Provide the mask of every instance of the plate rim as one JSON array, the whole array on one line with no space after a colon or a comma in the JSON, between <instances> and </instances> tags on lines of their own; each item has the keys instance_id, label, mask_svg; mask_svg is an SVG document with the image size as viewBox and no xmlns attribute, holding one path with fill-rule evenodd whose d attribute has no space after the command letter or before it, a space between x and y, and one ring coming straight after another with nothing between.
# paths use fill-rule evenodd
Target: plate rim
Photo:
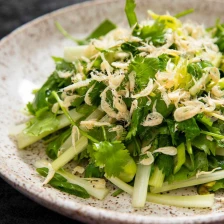
<instances>
[{"instance_id":1,"label":"plate rim","mask_svg":"<svg viewBox=\"0 0 224 224\"><path fill-rule=\"evenodd\" d=\"M45 199L41 193L34 189L40 189L35 186L31 190L27 188L20 182L17 176L13 172L9 175L5 172L0 163L0 177L14 188L20 192L27 197L39 204L49 209L66 216L80 221L87 221L91 220L91 223L107 221L111 223L158 223L162 224L175 223L215 223L224 221L224 213L218 213L212 216L208 214L204 215L197 215L193 217L189 217L185 216L173 217L165 217L147 216L139 214L133 214L104 209L105 208L99 208L88 205L82 204L79 202L73 201L74 204L78 206L78 208L67 208L70 212L65 213L65 209L59 209L62 207L60 203L56 204L49 201L49 199ZM98 5L105 4L108 2L117 2L120 0L87 0L86 2L78 3L61 8L48 13L28 22L17 28L1 39L0 40L0 49L9 41L16 36L22 32L40 23L49 19L65 13L71 11L76 10L82 8L89 7L92 5ZM205 0L211 2L222 2L222 0ZM79 206L82 209L79 212ZM71 217L71 212L73 213Z\"/></svg>"}]
</instances>

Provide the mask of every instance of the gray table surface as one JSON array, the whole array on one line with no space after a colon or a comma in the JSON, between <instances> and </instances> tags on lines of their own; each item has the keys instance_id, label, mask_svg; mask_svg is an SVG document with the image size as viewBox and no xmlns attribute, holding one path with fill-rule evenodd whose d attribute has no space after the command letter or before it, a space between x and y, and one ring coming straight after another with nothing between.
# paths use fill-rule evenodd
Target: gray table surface
<instances>
[{"instance_id":1,"label":"gray table surface","mask_svg":"<svg viewBox=\"0 0 224 224\"><path fill-rule=\"evenodd\" d=\"M70 219L60 215L43 207L27 198L13 188L0 178L0 224L63 224L82 223ZM18 27L38 17L47 13L66 6L77 3L83 2L84 0L18 0L0 0L0 39L7 35L12 31Z\"/></svg>"}]
</instances>

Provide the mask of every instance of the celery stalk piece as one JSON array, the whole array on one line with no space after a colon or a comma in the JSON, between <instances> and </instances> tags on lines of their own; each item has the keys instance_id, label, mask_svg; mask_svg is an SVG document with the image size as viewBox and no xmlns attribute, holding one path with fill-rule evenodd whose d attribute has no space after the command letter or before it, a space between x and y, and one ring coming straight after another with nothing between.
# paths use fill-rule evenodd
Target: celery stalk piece
<instances>
[{"instance_id":1,"label":"celery stalk piece","mask_svg":"<svg viewBox=\"0 0 224 224\"><path fill-rule=\"evenodd\" d=\"M181 188L193 186L202 184L214 181L219 180L224 178L224 170L220 170L222 171L218 171L211 173L202 175L197 178L195 177L193 177L187 180L180 181L174 182L170 184L167 182L164 183L162 187L159 188L151 187L150 190L152 193L158 193L172 190Z\"/></svg>"},{"instance_id":2,"label":"celery stalk piece","mask_svg":"<svg viewBox=\"0 0 224 224\"><path fill-rule=\"evenodd\" d=\"M65 47L64 50L64 59L69 62L73 62L79 58L83 57L81 56L86 56L85 52L86 52L88 46L83 45L81 46L75 46Z\"/></svg>"},{"instance_id":3,"label":"celery stalk piece","mask_svg":"<svg viewBox=\"0 0 224 224\"><path fill-rule=\"evenodd\" d=\"M68 172L59 170L60 171L56 171L65 178L71 183L76 184L86 189L87 192L94 197L98 199L102 200L108 195L109 191L109 189L105 188L94 188L92 184L86 180L83 179L72 174Z\"/></svg>"},{"instance_id":4,"label":"celery stalk piece","mask_svg":"<svg viewBox=\"0 0 224 224\"><path fill-rule=\"evenodd\" d=\"M164 182L165 174L162 172L163 171L159 169L157 165L154 170L154 171L150 177L148 184L151 186L156 187L161 187L163 184L163 180Z\"/></svg>"},{"instance_id":5,"label":"celery stalk piece","mask_svg":"<svg viewBox=\"0 0 224 224\"><path fill-rule=\"evenodd\" d=\"M67 126L70 125L70 122L64 114L58 116L59 124L57 130L47 132L40 134L42 135L36 136L32 136L25 134L22 132L18 134L15 136L18 143L18 148L21 149L22 149L34 143L50 134ZM83 117L84 115L77 112L76 113L76 109L72 109L74 110L69 111L70 116L72 117L74 121L77 121Z\"/></svg>"},{"instance_id":6,"label":"celery stalk piece","mask_svg":"<svg viewBox=\"0 0 224 224\"><path fill-rule=\"evenodd\" d=\"M194 207L201 208L212 207L214 203L214 194L203 195L185 196L179 196L167 195L163 195L148 193L147 196L147 201L149 202L167 205L181 207Z\"/></svg>"},{"instance_id":7,"label":"celery stalk piece","mask_svg":"<svg viewBox=\"0 0 224 224\"><path fill-rule=\"evenodd\" d=\"M23 124L15 125L9 128L9 135L14 136L18 135L20 133L26 128L26 124L25 123L21 123Z\"/></svg>"},{"instance_id":8,"label":"celery stalk piece","mask_svg":"<svg viewBox=\"0 0 224 224\"><path fill-rule=\"evenodd\" d=\"M121 189L127 193L131 195L133 194L133 187L126 183L120 179L116 177L109 177L106 175L104 176L112 183L116 186Z\"/></svg>"},{"instance_id":9,"label":"celery stalk piece","mask_svg":"<svg viewBox=\"0 0 224 224\"><path fill-rule=\"evenodd\" d=\"M56 171L65 165L70 161L77 155L84 150L85 150L88 144L88 139L86 137L82 136L75 144L75 149L74 146L72 146L68 149L61 155L55 160L51 163L52 168Z\"/></svg>"},{"instance_id":10,"label":"celery stalk piece","mask_svg":"<svg viewBox=\"0 0 224 224\"><path fill-rule=\"evenodd\" d=\"M134 187L132 198L132 206L135 207L144 207L146 200L148 187L148 183L151 170L151 166L149 165L144 165L138 164L135 178Z\"/></svg>"},{"instance_id":11,"label":"celery stalk piece","mask_svg":"<svg viewBox=\"0 0 224 224\"><path fill-rule=\"evenodd\" d=\"M92 184L86 180L70 173L66 171L60 170L59 170L56 172L62 176L67 179L67 181L73 184L76 184L82 187L91 195L96 198L101 200L105 198L109 192L110 191L106 188L102 188L98 189L99 188L94 188ZM46 167L48 166L48 162L46 161L38 161L35 163L35 167L38 168Z\"/></svg>"},{"instance_id":12,"label":"celery stalk piece","mask_svg":"<svg viewBox=\"0 0 224 224\"><path fill-rule=\"evenodd\" d=\"M176 206L183 207L196 207L201 208L212 207L214 203L214 194L203 195L185 196L162 195L161 195L149 193L147 195L147 201L150 202L159 204ZM119 188L129 194L132 195L134 190L133 187L124 182L118 178L116 177L106 177L107 179Z\"/></svg>"},{"instance_id":13,"label":"celery stalk piece","mask_svg":"<svg viewBox=\"0 0 224 224\"><path fill-rule=\"evenodd\" d=\"M185 162L186 160L185 149L185 145L186 144L182 143L177 147L177 153L176 160L177 158L176 164L174 168L174 174L177 173Z\"/></svg>"}]
</instances>

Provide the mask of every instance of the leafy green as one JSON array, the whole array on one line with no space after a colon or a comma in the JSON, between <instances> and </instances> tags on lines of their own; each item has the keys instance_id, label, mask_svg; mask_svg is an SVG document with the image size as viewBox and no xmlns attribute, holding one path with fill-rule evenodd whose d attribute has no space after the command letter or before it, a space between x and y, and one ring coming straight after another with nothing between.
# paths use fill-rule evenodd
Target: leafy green
<instances>
[{"instance_id":1,"label":"leafy green","mask_svg":"<svg viewBox=\"0 0 224 224\"><path fill-rule=\"evenodd\" d=\"M218 19L216 23L215 29L215 33L214 31L213 37L216 37L217 39L217 41L215 42L219 48L219 49L223 54L224 50L224 24L220 24L220 20Z\"/></svg>"},{"instance_id":2,"label":"leafy green","mask_svg":"<svg viewBox=\"0 0 224 224\"><path fill-rule=\"evenodd\" d=\"M90 163L86 166L85 171L85 178L93 178L91 177L98 178L102 178L104 176L104 172L98 167L94 165L96 164L92 163Z\"/></svg>"},{"instance_id":3,"label":"leafy green","mask_svg":"<svg viewBox=\"0 0 224 224\"><path fill-rule=\"evenodd\" d=\"M135 9L136 5L135 0L126 0L125 11L130 27L134 26L138 21L137 22L137 17L135 11Z\"/></svg>"},{"instance_id":4,"label":"leafy green","mask_svg":"<svg viewBox=\"0 0 224 224\"><path fill-rule=\"evenodd\" d=\"M170 175L171 173L172 175L174 165L174 161L173 156L166 155L164 154L160 154L156 159L155 163L159 168L164 173L166 177Z\"/></svg>"},{"instance_id":5,"label":"leafy green","mask_svg":"<svg viewBox=\"0 0 224 224\"><path fill-rule=\"evenodd\" d=\"M35 93L35 97L32 103L30 101L27 106L27 107L30 113L34 115L43 110L49 110L55 102L55 98L51 96L52 91L57 91L61 89L59 88L62 88L71 84L71 78L60 78L58 75L58 71L68 71L72 72L75 71L75 66L71 63L67 62L60 58L55 58L56 57L53 58L56 64L56 71L51 74L47 80L39 90Z\"/></svg>"},{"instance_id":6,"label":"leafy green","mask_svg":"<svg viewBox=\"0 0 224 224\"><path fill-rule=\"evenodd\" d=\"M104 167L104 170L106 174L110 177L111 176L119 176L119 174L123 171L125 166L129 161L131 157L130 156L128 151L123 144L119 142L115 142L111 143L111 142L104 141L104 142L95 143L94 142L93 147L95 151L94 153L95 163L97 166Z\"/></svg>"},{"instance_id":7,"label":"leafy green","mask_svg":"<svg viewBox=\"0 0 224 224\"><path fill-rule=\"evenodd\" d=\"M129 140L133 137L131 136L135 136L137 132L140 120L141 120L142 113L142 109L140 107L136 109L135 109L132 115L131 123L130 128L126 137L126 139L130 139Z\"/></svg>"},{"instance_id":8,"label":"leafy green","mask_svg":"<svg viewBox=\"0 0 224 224\"><path fill-rule=\"evenodd\" d=\"M156 105L155 107L157 112L158 112L165 118L169 116L173 111L175 107L174 104L171 103L167 108L167 106L163 99L161 97L161 93L159 93L157 92L155 96L150 97L152 102L151 101L150 107L149 105L151 112L153 107L153 106L156 100Z\"/></svg>"},{"instance_id":9,"label":"leafy green","mask_svg":"<svg viewBox=\"0 0 224 224\"><path fill-rule=\"evenodd\" d=\"M122 44L121 45L121 49L125 52L129 52L133 54L134 57L135 55L140 53L140 50L139 52L138 47L140 47L140 43L136 42L126 42Z\"/></svg>"},{"instance_id":10,"label":"leafy green","mask_svg":"<svg viewBox=\"0 0 224 224\"><path fill-rule=\"evenodd\" d=\"M185 166L182 166L178 172L174 174L172 174L167 177L167 181L170 183L175 182L173 181L177 181L186 180L192 176L193 176Z\"/></svg>"},{"instance_id":11,"label":"leafy green","mask_svg":"<svg viewBox=\"0 0 224 224\"><path fill-rule=\"evenodd\" d=\"M103 132L102 127L94 127L94 128L88 131L88 135L89 135L95 138L96 140L100 141L105 138L104 137L104 136ZM114 141L116 138L117 137L116 132L109 132L110 127L104 127L106 133L107 141Z\"/></svg>"},{"instance_id":12,"label":"leafy green","mask_svg":"<svg viewBox=\"0 0 224 224\"><path fill-rule=\"evenodd\" d=\"M70 39L80 45L84 45L88 44L89 40L92 39L96 39L107 34L107 33L116 28L116 25L110 21L111 20L106 19L93 31L89 34L89 36L82 40L79 40L75 38L71 35L57 22L55 24L57 28L63 35L69 39Z\"/></svg>"},{"instance_id":13,"label":"leafy green","mask_svg":"<svg viewBox=\"0 0 224 224\"><path fill-rule=\"evenodd\" d=\"M176 14L177 15L173 15L175 16L173 17L180 18L189 14L190 14L194 12L194 10L195 9L191 8L189 9L188 9Z\"/></svg>"},{"instance_id":14,"label":"leafy green","mask_svg":"<svg viewBox=\"0 0 224 224\"><path fill-rule=\"evenodd\" d=\"M158 137L158 142L159 142L158 146L159 148L169 146L171 145L171 139L169 135L164 134L160 134Z\"/></svg>"},{"instance_id":15,"label":"leafy green","mask_svg":"<svg viewBox=\"0 0 224 224\"><path fill-rule=\"evenodd\" d=\"M56 71L68 71L72 72L77 70L76 69L73 63L65 61L63 58L56 57L52 57L52 58L54 61L56 65ZM62 80L64 80L63 78Z\"/></svg>"},{"instance_id":16,"label":"leafy green","mask_svg":"<svg viewBox=\"0 0 224 224\"><path fill-rule=\"evenodd\" d=\"M71 130L70 128L60 134L58 138L57 138L53 141L49 143L46 149L46 154L52 159L56 159L58 156L58 152L60 148L65 141L70 135L71 134Z\"/></svg>"},{"instance_id":17,"label":"leafy green","mask_svg":"<svg viewBox=\"0 0 224 224\"><path fill-rule=\"evenodd\" d=\"M126 141L127 148L130 153L133 157L139 156L141 152L141 149L140 144L141 146L140 140L136 137L132 137L130 140Z\"/></svg>"},{"instance_id":18,"label":"leafy green","mask_svg":"<svg viewBox=\"0 0 224 224\"><path fill-rule=\"evenodd\" d=\"M149 81L149 78L155 78L155 75L160 68L160 62L158 58L147 58L139 56L136 56L132 62L130 63L129 68L130 71L134 71L136 74L135 80L138 88L136 89L140 90L146 87Z\"/></svg>"},{"instance_id":19,"label":"leafy green","mask_svg":"<svg viewBox=\"0 0 224 224\"><path fill-rule=\"evenodd\" d=\"M130 140L134 135L135 137L138 130L140 127L140 125L147 114L148 114L149 108L146 104L148 100L146 97L143 97L138 99L138 107L134 110L132 115L131 124L129 128L128 133L126 137L127 140Z\"/></svg>"},{"instance_id":20,"label":"leafy green","mask_svg":"<svg viewBox=\"0 0 224 224\"><path fill-rule=\"evenodd\" d=\"M192 145L197 148L204 151L206 154L210 155L210 151L214 156L215 154L215 153L217 146L215 141L211 141L206 138L206 135L202 134L201 135L196 137L192 142Z\"/></svg>"},{"instance_id":21,"label":"leafy green","mask_svg":"<svg viewBox=\"0 0 224 224\"><path fill-rule=\"evenodd\" d=\"M178 124L177 126L178 130L184 132L186 137L186 139L192 140L199 135L200 135L200 130L196 122L195 118L192 118L185 120L181 122L176 123Z\"/></svg>"},{"instance_id":22,"label":"leafy green","mask_svg":"<svg viewBox=\"0 0 224 224\"><path fill-rule=\"evenodd\" d=\"M103 90L104 90L105 86L106 85L102 82L93 81L92 87L93 86L94 86L91 92L88 93L90 94L88 94L90 98L92 105L98 106L99 105L101 100L100 95Z\"/></svg>"},{"instance_id":23,"label":"leafy green","mask_svg":"<svg viewBox=\"0 0 224 224\"><path fill-rule=\"evenodd\" d=\"M55 188L61 191L77 196L83 198L89 198L90 196L86 190L84 188L79 186L80 185L73 184L67 181L67 179L60 175L61 174L55 173L54 177L50 180L49 185L50 185ZM48 172L48 168L38 168L36 169L39 174L45 177L47 176Z\"/></svg>"},{"instance_id":24,"label":"leafy green","mask_svg":"<svg viewBox=\"0 0 224 224\"><path fill-rule=\"evenodd\" d=\"M155 46L159 46L165 44L166 41L165 36L165 29L166 27L164 22L162 21L157 20L153 23L154 24L150 26L148 25L144 26L141 28L137 25L133 31L133 35L136 36L137 36L149 42L152 42Z\"/></svg>"},{"instance_id":25,"label":"leafy green","mask_svg":"<svg viewBox=\"0 0 224 224\"><path fill-rule=\"evenodd\" d=\"M76 98L71 102L71 106L76 107L80 106L83 102L84 100L84 96L80 96Z\"/></svg>"},{"instance_id":26,"label":"leafy green","mask_svg":"<svg viewBox=\"0 0 224 224\"><path fill-rule=\"evenodd\" d=\"M204 60L204 61L197 62L193 62L187 65L187 72L191 74L192 76L198 80L202 77L203 73L203 69L207 67L213 67L212 63L208 61Z\"/></svg>"},{"instance_id":27,"label":"leafy green","mask_svg":"<svg viewBox=\"0 0 224 224\"><path fill-rule=\"evenodd\" d=\"M213 125L213 121L210 119L212 118L210 118L204 114L202 112L200 115L199 113L196 117L196 120L199 121L199 122L209 126L212 126Z\"/></svg>"},{"instance_id":28,"label":"leafy green","mask_svg":"<svg viewBox=\"0 0 224 224\"><path fill-rule=\"evenodd\" d=\"M224 189L224 179L220 179L222 180L217 180L214 185L210 188L209 187L209 191L215 192L216 191L221 190L219 189Z\"/></svg>"},{"instance_id":29,"label":"leafy green","mask_svg":"<svg viewBox=\"0 0 224 224\"><path fill-rule=\"evenodd\" d=\"M177 145L178 137L178 132L176 130L176 122L172 119L166 119L167 125L171 136L172 142L173 145Z\"/></svg>"},{"instance_id":30,"label":"leafy green","mask_svg":"<svg viewBox=\"0 0 224 224\"><path fill-rule=\"evenodd\" d=\"M200 151L196 151L198 152L194 153L195 157L195 171L199 171L197 170L204 171L208 171L208 159L206 153Z\"/></svg>"},{"instance_id":31,"label":"leafy green","mask_svg":"<svg viewBox=\"0 0 224 224\"><path fill-rule=\"evenodd\" d=\"M33 136L38 136L45 132L57 130L58 125L59 127L59 122L55 114L54 114L50 112L47 112L45 113L39 117L35 117L31 119L28 123L26 128L25 128L23 132L28 135Z\"/></svg>"},{"instance_id":32,"label":"leafy green","mask_svg":"<svg viewBox=\"0 0 224 224\"><path fill-rule=\"evenodd\" d=\"M100 38L98 37L104 36L112 30L116 28L116 25L109 20L107 19L105 20L93 31L92 32L86 39L86 40L95 39Z\"/></svg>"}]
</instances>

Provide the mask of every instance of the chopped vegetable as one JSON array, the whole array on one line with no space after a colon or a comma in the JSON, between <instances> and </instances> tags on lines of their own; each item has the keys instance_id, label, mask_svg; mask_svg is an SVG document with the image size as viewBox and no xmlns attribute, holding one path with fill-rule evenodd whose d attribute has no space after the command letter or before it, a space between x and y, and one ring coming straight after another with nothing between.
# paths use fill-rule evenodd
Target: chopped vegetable
<instances>
[{"instance_id":1,"label":"chopped vegetable","mask_svg":"<svg viewBox=\"0 0 224 224\"><path fill-rule=\"evenodd\" d=\"M218 21L214 27L206 30L204 26L191 22L181 22L179 18L193 12L191 8L173 16L169 14L159 15L149 10L148 14L150 19L139 22L135 11L136 5L134 0L126 0L125 11L130 28L120 28L108 20L103 21L90 35L81 41L72 36L57 22L56 26L64 36L83 46L67 46L64 51L64 58L53 57L55 64L55 70L41 87L34 92L34 101L27 103L27 109L32 117L26 124L19 125L11 132L15 137L18 143L18 148L22 149L42 139L46 147L46 153L51 161L38 161L35 165L39 174L45 178L44 185L48 184L57 189L82 198L94 197L102 201L110 191L105 187L107 179L119 189L112 194L117 195L124 191L131 195L133 207L143 207L148 202L187 207L211 207L214 203L214 192L224 188L224 80L223 76L224 68L223 62L224 54L224 25ZM160 195L155 194L195 185L201 195L187 196ZM65 171L66 164L76 162L74 172L78 172L81 177L76 176L70 171Z\"/></svg>"}]
</instances>

